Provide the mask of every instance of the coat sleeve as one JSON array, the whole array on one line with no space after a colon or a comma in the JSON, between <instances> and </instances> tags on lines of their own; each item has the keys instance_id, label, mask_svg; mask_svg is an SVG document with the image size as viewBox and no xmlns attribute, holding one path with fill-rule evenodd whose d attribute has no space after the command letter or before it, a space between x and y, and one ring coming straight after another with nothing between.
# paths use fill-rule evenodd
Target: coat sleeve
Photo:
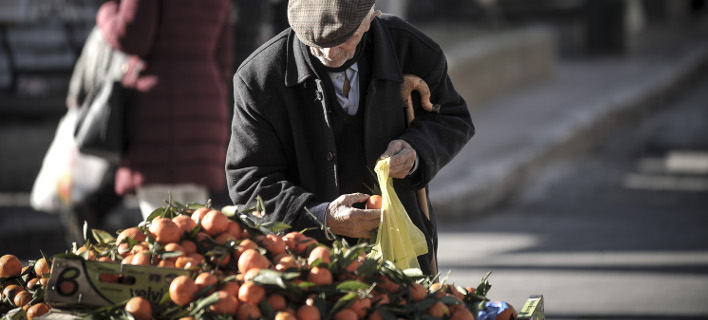
<instances>
[{"instance_id":1,"label":"coat sleeve","mask_svg":"<svg viewBox=\"0 0 708 320\"><path fill-rule=\"evenodd\" d=\"M288 159L280 137L275 129L284 125L281 121L275 119L280 112L272 110L279 105L274 95L262 94L250 90L248 84L242 81L238 73L234 77L234 111L231 136L227 152L226 167L226 176L230 197L235 205L255 206L258 195L262 198L266 206L266 213L260 222L273 221L281 221L294 227L298 231L304 228L319 227L319 223L325 223L324 218L326 202L318 201L314 195L295 183L290 177L292 159ZM310 216L304 208L308 208L317 218Z\"/></svg>"},{"instance_id":2,"label":"coat sleeve","mask_svg":"<svg viewBox=\"0 0 708 320\"><path fill-rule=\"evenodd\" d=\"M154 0L122 0L119 2L115 0L111 0L104 3L99 9L96 22L107 42L117 49L127 53L142 56L147 55L152 47L152 42L155 36L158 18L158 1Z\"/></svg>"},{"instance_id":3,"label":"coat sleeve","mask_svg":"<svg viewBox=\"0 0 708 320\"><path fill-rule=\"evenodd\" d=\"M431 93L431 103L440 105L440 113L432 113L421 109L419 101L416 105L415 118L400 138L408 142L416 152L420 161L417 173L405 179L414 189L424 188L435 176L440 169L450 162L476 132L466 103L453 86L448 74L447 62L441 50L435 59L432 69L426 74L419 74L429 86Z\"/></svg>"}]
</instances>

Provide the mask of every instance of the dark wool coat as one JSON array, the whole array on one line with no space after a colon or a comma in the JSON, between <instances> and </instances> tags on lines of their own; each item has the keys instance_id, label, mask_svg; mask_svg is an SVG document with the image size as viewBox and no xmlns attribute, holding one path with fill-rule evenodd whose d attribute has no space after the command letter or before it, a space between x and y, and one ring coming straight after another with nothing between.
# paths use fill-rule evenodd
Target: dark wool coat
<instances>
[{"instance_id":1,"label":"dark wool coat","mask_svg":"<svg viewBox=\"0 0 708 320\"><path fill-rule=\"evenodd\" d=\"M116 176L116 192L124 194L143 184L168 184L191 183L205 186L214 191L222 190L225 186L224 162L228 140L229 102L229 84L233 73L229 0L122 0L119 5L117 1L109 1L100 8L97 17L97 24L108 42L118 49L145 59L146 64L137 81L137 91L129 107L129 147ZM123 82L131 86L133 81L127 78Z\"/></svg>"},{"instance_id":2,"label":"dark wool coat","mask_svg":"<svg viewBox=\"0 0 708 320\"><path fill-rule=\"evenodd\" d=\"M302 208L314 208L319 219L323 219L326 204L339 196L339 178L336 173L338 152L331 127L331 107L328 97L334 93L324 89L323 81L330 81L327 74L317 74L310 64L302 44L291 30L287 29L254 52L239 68L234 77L235 104L231 139L228 151L226 169L230 195L235 204L255 205L256 196L261 196L267 206L265 221L278 220L302 228L309 215ZM389 142L395 139L404 139L416 150L419 157L419 168L415 174L402 180L394 179L395 190L414 224L424 232L428 242L429 254L418 258L423 272L430 273L430 262L437 248L435 214L428 202L431 220L427 220L417 205L415 190L426 186L441 168L450 161L474 134L474 128L465 100L455 91L447 73L447 63L443 53L437 44L405 21L390 15L381 15L373 21L367 36L372 46L371 76L366 97L362 98L364 113L365 165L374 168L376 160L386 149ZM427 113L418 107L415 120L408 129L400 95L402 75L411 73L424 78L431 90L431 100L442 106L439 114ZM311 234L322 241L322 234Z\"/></svg>"}]
</instances>

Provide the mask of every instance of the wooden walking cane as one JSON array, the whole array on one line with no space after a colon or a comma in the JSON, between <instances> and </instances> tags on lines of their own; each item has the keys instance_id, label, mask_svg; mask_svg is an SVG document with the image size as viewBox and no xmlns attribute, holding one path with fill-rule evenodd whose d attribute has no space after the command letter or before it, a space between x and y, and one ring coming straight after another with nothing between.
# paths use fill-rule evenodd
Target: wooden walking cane
<instances>
[{"instance_id":1,"label":"wooden walking cane","mask_svg":"<svg viewBox=\"0 0 708 320\"><path fill-rule=\"evenodd\" d=\"M407 124L410 125L415 116L412 100L412 93L414 89L419 92L421 99L421 105L425 111L439 113L440 109L440 105L430 103L430 91L428 86L423 79L415 75L410 74L406 74L402 76L404 80L401 89L401 95L406 113ZM428 220L430 220L430 215L428 207L426 188L423 188L416 191L419 208L425 215ZM433 248L430 248L432 253L431 266L431 273L436 276L437 270L436 255Z\"/></svg>"}]
</instances>

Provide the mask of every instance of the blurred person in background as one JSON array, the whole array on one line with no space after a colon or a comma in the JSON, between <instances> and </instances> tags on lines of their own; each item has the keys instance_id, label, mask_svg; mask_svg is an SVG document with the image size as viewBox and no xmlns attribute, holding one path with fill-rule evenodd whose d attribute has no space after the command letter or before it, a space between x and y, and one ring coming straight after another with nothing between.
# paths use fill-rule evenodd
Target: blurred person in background
<instances>
[{"instance_id":1,"label":"blurred person in background","mask_svg":"<svg viewBox=\"0 0 708 320\"><path fill-rule=\"evenodd\" d=\"M232 72L232 25L230 19L230 0L113 0L103 3L97 14L97 24L106 40L116 49L138 56L145 62L136 79L124 79L124 84L135 84L128 108L128 147L115 176L115 192L121 195L135 192L144 219L158 207L165 206L169 193L174 201L206 203L212 193L217 193L225 189L224 164L228 135L228 93ZM140 64L132 63L127 66L126 75L134 74Z\"/></svg>"},{"instance_id":2,"label":"blurred person in background","mask_svg":"<svg viewBox=\"0 0 708 320\"><path fill-rule=\"evenodd\" d=\"M417 258L422 270L426 274L436 274L437 234L435 216L428 200L426 209L418 206L416 190L424 188L440 169L452 159L474 134L474 127L465 101L454 88L448 75L445 55L437 44L403 19L374 10L374 0L353 1L343 0L290 0L287 9L290 26L258 49L241 64L234 77L234 115L226 169L231 199L238 205L255 206L260 195L266 207L260 222L281 221L292 226L293 231L308 230L304 233L324 243L332 242L319 226L324 224L335 234L351 239L368 238L379 225L381 209L362 209L369 197L366 185L373 186L376 178L366 168L374 168L377 159L391 156L390 172L396 192L412 221L426 236L428 253ZM408 128L400 92L404 74L413 74L422 78L430 87L432 101L441 106L438 113L422 111L418 98L415 119Z\"/></svg>"}]
</instances>

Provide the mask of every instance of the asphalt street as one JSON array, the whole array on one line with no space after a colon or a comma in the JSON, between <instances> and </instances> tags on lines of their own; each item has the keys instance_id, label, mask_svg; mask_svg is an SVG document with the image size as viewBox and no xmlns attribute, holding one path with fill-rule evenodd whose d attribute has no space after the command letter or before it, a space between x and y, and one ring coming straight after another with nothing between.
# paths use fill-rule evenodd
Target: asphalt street
<instances>
[{"instance_id":1,"label":"asphalt street","mask_svg":"<svg viewBox=\"0 0 708 320\"><path fill-rule=\"evenodd\" d=\"M670 101L665 101L661 108L625 124L610 134L585 156L558 160L537 171L510 202L479 217L462 220L440 222L439 271L451 282L463 285L476 285L484 274L492 270L490 298L507 301L519 309L529 295L544 294L547 319L708 319L708 180L708 75L704 75Z\"/></svg>"}]
</instances>

